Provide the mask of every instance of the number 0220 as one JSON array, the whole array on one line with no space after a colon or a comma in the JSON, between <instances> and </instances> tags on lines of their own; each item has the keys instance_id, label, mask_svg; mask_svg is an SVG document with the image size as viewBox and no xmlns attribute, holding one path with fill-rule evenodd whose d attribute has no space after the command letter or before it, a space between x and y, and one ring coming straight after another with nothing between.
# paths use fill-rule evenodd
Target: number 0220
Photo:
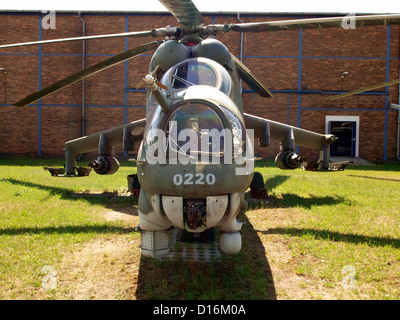
<instances>
[{"instance_id":1,"label":"number 0220","mask_svg":"<svg viewBox=\"0 0 400 320\"><path fill-rule=\"evenodd\" d=\"M216 179L215 175L210 173L205 175L203 173L199 173L194 175L190 173L185 173L187 174L175 174L173 178L173 183L178 186L179 185L193 185L191 184L201 185L206 184L211 185L215 184L216 180Z\"/></svg>"}]
</instances>

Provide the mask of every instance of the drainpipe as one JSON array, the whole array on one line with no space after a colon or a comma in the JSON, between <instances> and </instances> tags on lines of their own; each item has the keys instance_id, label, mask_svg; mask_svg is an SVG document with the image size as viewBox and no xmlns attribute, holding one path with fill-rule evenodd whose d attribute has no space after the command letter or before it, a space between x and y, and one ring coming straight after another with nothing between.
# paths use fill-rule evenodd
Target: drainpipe
<instances>
[{"instance_id":1,"label":"drainpipe","mask_svg":"<svg viewBox=\"0 0 400 320\"><path fill-rule=\"evenodd\" d=\"M398 103L397 105L392 103L390 107L397 110L398 111L397 130L397 151L396 156L398 161L400 161L400 156L399 152L400 144L399 138L400 140L400 84L399 82L398 89ZM400 63L399 65L399 79L400 77Z\"/></svg>"},{"instance_id":2,"label":"drainpipe","mask_svg":"<svg viewBox=\"0 0 400 320\"><path fill-rule=\"evenodd\" d=\"M400 105L397 105L392 103L390 107L397 110L398 112L397 129L397 151L396 156L398 161L400 161L399 149L400 145L399 139L400 137Z\"/></svg>"},{"instance_id":3,"label":"drainpipe","mask_svg":"<svg viewBox=\"0 0 400 320\"><path fill-rule=\"evenodd\" d=\"M243 62L243 48L244 36L243 32L241 32L240 41L240 61ZM237 13L237 19L240 23L244 23L243 22L240 18L240 13ZM242 85L242 81L240 78L240 85L241 95L243 90Z\"/></svg>"},{"instance_id":4,"label":"drainpipe","mask_svg":"<svg viewBox=\"0 0 400 320\"><path fill-rule=\"evenodd\" d=\"M4 102L6 105L7 101L7 71L6 69L1 67L0 70L0 71L4 73Z\"/></svg>"},{"instance_id":5,"label":"drainpipe","mask_svg":"<svg viewBox=\"0 0 400 320\"><path fill-rule=\"evenodd\" d=\"M81 124L82 132L82 136L85 136L85 116L86 118L85 112L86 114L85 107L85 79L82 79L82 119ZM82 69L83 71L86 67L86 63L85 59L86 53L86 49L85 40L82 40ZM81 18L81 12L78 13L78 17L82 22L82 36L86 36L86 24L85 20Z\"/></svg>"}]
</instances>

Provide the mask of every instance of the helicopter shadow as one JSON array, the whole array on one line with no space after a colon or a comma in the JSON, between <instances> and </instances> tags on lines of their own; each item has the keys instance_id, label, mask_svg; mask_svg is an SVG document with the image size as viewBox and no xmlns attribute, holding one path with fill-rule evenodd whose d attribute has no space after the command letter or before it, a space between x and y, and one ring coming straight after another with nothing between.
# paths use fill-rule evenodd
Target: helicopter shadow
<instances>
[{"instance_id":1,"label":"helicopter shadow","mask_svg":"<svg viewBox=\"0 0 400 320\"><path fill-rule=\"evenodd\" d=\"M57 194L63 200L82 199L93 205L99 204L104 206L104 207L124 214L137 215L136 210L132 210L132 205L137 205L137 199L130 196L120 195L116 192L112 192L92 193L84 191L85 192L74 192L67 188L43 185L41 184L15 179L0 179L0 182L7 182L15 185L47 191L49 193L39 201L45 202Z\"/></svg>"},{"instance_id":2,"label":"helicopter shadow","mask_svg":"<svg viewBox=\"0 0 400 320\"><path fill-rule=\"evenodd\" d=\"M137 286L135 297L139 300L265 300L276 300L276 292L273 277L263 244L245 214L240 212L239 219L244 222L241 233L242 237L242 248L240 252L234 255L228 255L209 261L188 261L180 257L172 260L154 259L141 256Z\"/></svg>"},{"instance_id":3,"label":"helicopter shadow","mask_svg":"<svg viewBox=\"0 0 400 320\"><path fill-rule=\"evenodd\" d=\"M288 235L298 237L305 235L314 237L316 239L334 242L341 242L355 244L366 244L372 247L382 247L389 246L395 248L400 248L400 240L395 238L390 237L386 237L370 236L358 234L350 234L342 233L334 231L326 230L321 230L309 228L300 228L293 227L289 228L271 228L267 230L256 230L265 235L273 234Z\"/></svg>"},{"instance_id":4,"label":"helicopter shadow","mask_svg":"<svg viewBox=\"0 0 400 320\"><path fill-rule=\"evenodd\" d=\"M276 188L287 181L290 177L291 176L281 175L276 175L272 177L271 177L266 180L264 184L266 189L269 191L270 191Z\"/></svg>"},{"instance_id":5,"label":"helicopter shadow","mask_svg":"<svg viewBox=\"0 0 400 320\"><path fill-rule=\"evenodd\" d=\"M267 179L264 185L266 189L269 194L268 199L264 205L259 205L260 208L266 207L269 208L280 208L301 207L309 209L314 206L325 205L334 205L345 202L350 203L350 200L343 197L334 194L329 196L316 196L310 193L307 198L293 193L284 193L277 196L270 192L278 187L287 181L291 177L286 175L277 175ZM255 204L251 203L250 207L253 208ZM257 209L257 201L255 207Z\"/></svg>"}]
</instances>

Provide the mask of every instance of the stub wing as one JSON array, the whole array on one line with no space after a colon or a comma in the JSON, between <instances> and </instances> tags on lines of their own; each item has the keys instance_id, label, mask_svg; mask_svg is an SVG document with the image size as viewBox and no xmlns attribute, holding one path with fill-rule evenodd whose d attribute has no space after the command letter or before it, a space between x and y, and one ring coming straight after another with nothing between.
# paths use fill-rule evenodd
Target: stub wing
<instances>
[{"instance_id":1,"label":"stub wing","mask_svg":"<svg viewBox=\"0 0 400 320\"><path fill-rule=\"evenodd\" d=\"M269 145L269 139L277 140L281 142L284 149L294 149L295 145L307 147L315 149L319 149L323 146L333 143L336 139L334 135L328 134L321 134L296 127L277 122L245 113L244 117L246 128L254 129L254 136L263 140L261 142L264 146Z\"/></svg>"},{"instance_id":2,"label":"stub wing","mask_svg":"<svg viewBox=\"0 0 400 320\"><path fill-rule=\"evenodd\" d=\"M98 150L99 155L104 155L108 156L111 154L114 147L122 146L124 150L133 151L137 141L142 141L146 123L146 119L142 119L107 130L90 135L66 142L65 145L65 170L67 175L74 173L76 155L91 152Z\"/></svg>"},{"instance_id":3,"label":"stub wing","mask_svg":"<svg viewBox=\"0 0 400 320\"><path fill-rule=\"evenodd\" d=\"M352 162L333 163L329 161L329 145L336 141L336 137L331 134L322 134L292 126L244 113L244 117L246 128L254 130L254 137L260 140L260 146L268 146L271 139L281 142L281 150L276 159L278 166L283 169L293 169L303 160L295 153L296 146L301 146L315 149L320 151L320 156L318 161L303 162L303 168L307 170L329 170L334 171L339 170L343 170L345 166Z\"/></svg>"}]
</instances>

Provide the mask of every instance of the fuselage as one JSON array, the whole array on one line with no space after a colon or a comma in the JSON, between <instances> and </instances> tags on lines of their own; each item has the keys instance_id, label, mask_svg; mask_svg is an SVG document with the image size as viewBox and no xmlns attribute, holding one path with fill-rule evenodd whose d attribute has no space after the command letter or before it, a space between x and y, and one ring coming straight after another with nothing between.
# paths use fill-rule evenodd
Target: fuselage
<instances>
[{"instance_id":1,"label":"fuselage","mask_svg":"<svg viewBox=\"0 0 400 320\"><path fill-rule=\"evenodd\" d=\"M194 45L188 49L188 57L165 70L160 80L162 86L167 89L160 90L169 102L168 112L164 112L152 93L148 93L146 106L147 122L143 142L138 153L138 172L142 190L169 195L177 195L199 197L245 191L251 182L253 170L252 141L249 141L244 124L240 94L240 86L228 50L224 59L227 67L222 66L219 62L205 57L193 57L193 52L199 51ZM212 45L223 46L220 42L213 41ZM156 58L163 53L155 52Z\"/></svg>"},{"instance_id":2,"label":"fuselage","mask_svg":"<svg viewBox=\"0 0 400 320\"><path fill-rule=\"evenodd\" d=\"M237 233L242 225L235 220L236 216L244 204L244 194L252 181L254 162L252 136L247 133L244 124L239 82L231 55L224 45L216 40L205 40L189 45L175 41L159 48L153 57L150 73L155 70L160 81L161 92L168 104L168 109L162 107L152 92L148 91L146 108L147 118L144 139L139 149L137 167L141 190L139 200L139 213L142 230L163 230L173 226L193 232L200 232L212 227L219 226L223 232Z\"/></svg>"}]
</instances>

